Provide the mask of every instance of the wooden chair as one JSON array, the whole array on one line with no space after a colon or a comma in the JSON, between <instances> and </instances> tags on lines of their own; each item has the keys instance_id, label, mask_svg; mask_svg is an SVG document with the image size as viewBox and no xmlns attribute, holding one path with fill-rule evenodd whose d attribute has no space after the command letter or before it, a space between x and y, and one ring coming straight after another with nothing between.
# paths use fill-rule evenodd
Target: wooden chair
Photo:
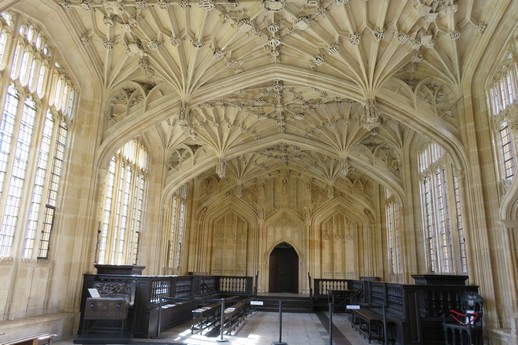
<instances>
[{"instance_id":1,"label":"wooden chair","mask_svg":"<svg viewBox=\"0 0 518 345\"><path fill-rule=\"evenodd\" d=\"M483 345L482 327L483 317L483 299L477 292L464 292L460 299L460 310L450 310L450 315L444 320L443 325L445 344L450 345Z\"/></svg>"}]
</instances>

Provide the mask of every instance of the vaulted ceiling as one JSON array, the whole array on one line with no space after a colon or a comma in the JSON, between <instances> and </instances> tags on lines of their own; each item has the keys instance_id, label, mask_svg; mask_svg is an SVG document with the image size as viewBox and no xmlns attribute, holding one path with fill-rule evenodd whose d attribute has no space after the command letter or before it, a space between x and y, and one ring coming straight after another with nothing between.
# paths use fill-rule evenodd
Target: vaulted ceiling
<instances>
[{"instance_id":1,"label":"vaulted ceiling","mask_svg":"<svg viewBox=\"0 0 518 345\"><path fill-rule=\"evenodd\" d=\"M424 134L453 147L460 147L456 102L461 96L463 82L470 74L483 46L481 42L495 16L500 15L492 1L478 0L238 0L112 0L54 0L69 20L109 99L106 99L103 144L108 155L124 140L141 135L153 135L163 146L168 174L167 185L172 188L203 172L215 172L221 177L233 177L240 183L276 169L290 169L332 184L340 178L368 178L396 189L400 188L405 146L417 134Z\"/></svg>"}]
</instances>

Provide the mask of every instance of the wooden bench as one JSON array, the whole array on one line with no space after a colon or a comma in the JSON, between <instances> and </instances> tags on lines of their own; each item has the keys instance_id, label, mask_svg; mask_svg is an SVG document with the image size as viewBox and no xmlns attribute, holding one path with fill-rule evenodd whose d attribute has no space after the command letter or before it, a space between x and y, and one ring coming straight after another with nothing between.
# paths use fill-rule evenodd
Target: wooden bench
<instances>
[{"instance_id":1,"label":"wooden bench","mask_svg":"<svg viewBox=\"0 0 518 345\"><path fill-rule=\"evenodd\" d=\"M44 334L38 334L21 338L11 340L7 342L2 342L2 345L44 345L51 344L51 342L52 338L58 336L55 334L46 333Z\"/></svg>"},{"instance_id":2,"label":"wooden bench","mask_svg":"<svg viewBox=\"0 0 518 345\"><path fill-rule=\"evenodd\" d=\"M363 335L366 340L367 338L370 344L372 340L377 340L383 343L384 337L384 330L383 315L376 311L366 308L362 308L357 310L352 310L351 320L351 324L353 328ZM387 330L389 334L388 338L392 342L394 342L394 338L392 335L392 331L389 324L387 324Z\"/></svg>"},{"instance_id":3,"label":"wooden bench","mask_svg":"<svg viewBox=\"0 0 518 345\"><path fill-rule=\"evenodd\" d=\"M246 317L249 307L249 302L238 302L231 307L224 309L224 325L227 330L227 334L231 334L236 328L244 317Z\"/></svg>"},{"instance_id":4,"label":"wooden bench","mask_svg":"<svg viewBox=\"0 0 518 345\"><path fill-rule=\"evenodd\" d=\"M213 326L216 327L222 323L228 334L231 334L250 310L250 302L251 298L243 298L240 296L233 296L225 299L225 309L223 313L224 320L221 320L221 302L218 300L213 300L213 302L202 305L197 308L192 310L192 315L191 334L194 334L198 330L200 334L205 330Z\"/></svg>"},{"instance_id":5,"label":"wooden bench","mask_svg":"<svg viewBox=\"0 0 518 345\"><path fill-rule=\"evenodd\" d=\"M201 334L203 330L216 323L219 319L220 315L221 303L217 302L192 310L192 314L193 318L191 328L191 335L197 330Z\"/></svg>"}]
</instances>

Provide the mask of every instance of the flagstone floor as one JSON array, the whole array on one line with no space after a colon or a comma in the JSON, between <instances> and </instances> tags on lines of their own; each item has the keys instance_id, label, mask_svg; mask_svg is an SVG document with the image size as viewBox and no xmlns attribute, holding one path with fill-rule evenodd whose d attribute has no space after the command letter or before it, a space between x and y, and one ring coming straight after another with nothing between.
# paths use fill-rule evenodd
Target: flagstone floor
<instances>
[{"instance_id":1,"label":"flagstone floor","mask_svg":"<svg viewBox=\"0 0 518 345\"><path fill-rule=\"evenodd\" d=\"M367 345L369 342L352 329L349 314L337 313L333 315L333 340L331 344L328 329L329 321L326 313L317 314L313 313L282 313L282 330L279 324L279 314L274 312L254 312L246 318L233 335L225 335L215 334L209 335L191 334L190 322L172 328L160 334L158 339L138 339L138 343L181 343L189 345L204 345L216 343L242 345L268 345L273 344L306 345ZM53 345L73 345L73 339L64 339L52 342Z\"/></svg>"}]
</instances>

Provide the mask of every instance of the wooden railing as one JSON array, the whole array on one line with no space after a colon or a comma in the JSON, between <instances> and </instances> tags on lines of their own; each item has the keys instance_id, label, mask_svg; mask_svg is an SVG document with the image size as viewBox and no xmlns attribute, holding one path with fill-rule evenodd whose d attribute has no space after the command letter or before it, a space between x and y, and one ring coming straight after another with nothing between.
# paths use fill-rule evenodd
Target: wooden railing
<instances>
[{"instance_id":1,"label":"wooden railing","mask_svg":"<svg viewBox=\"0 0 518 345\"><path fill-rule=\"evenodd\" d=\"M253 277L240 277L236 276L230 277L226 276L222 277L218 277L219 281L219 285L218 292L222 294L239 295L253 295Z\"/></svg>"}]
</instances>

